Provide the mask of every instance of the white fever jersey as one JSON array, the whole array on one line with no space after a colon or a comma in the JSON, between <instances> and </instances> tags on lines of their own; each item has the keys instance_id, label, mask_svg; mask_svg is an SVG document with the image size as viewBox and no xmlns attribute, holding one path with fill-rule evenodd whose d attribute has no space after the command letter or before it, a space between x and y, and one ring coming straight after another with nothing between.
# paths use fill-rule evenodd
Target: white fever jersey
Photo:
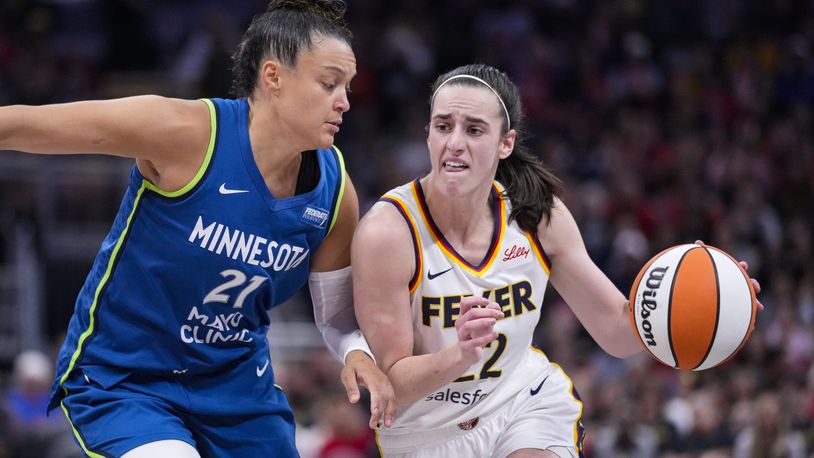
<instances>
[{"instance_id":1,"label":"white fever jersey","mask_svg":"<svg viewBox=\"0 0 814 458\"><path fill-rule=\"evenodd\" d=\"M405 219L410 229L415 248L416 270L410 282L410 305L412 310L415 355L434 353L457 342L455 321L459 314L462 296L480 295L500 305L505 316L494 325L499 337L485 349L482 359L453 382L428 395L397 415L393 429L379 429L380 438L390 433L398 434L408 431L429 430L459 423L463 430L469 422L492 413L499 407L508 403L522 390L527 388L535 375L523 370L525 358L546 358L531 347L533 332L539 320L541 306L549 276L550 264L536 236L521 229L515 221L509 222L510 202L503 194L503 186L494 182L490 198L494 220L493 236L488 251L478 264L471 264L457 253L437 227L429 211L420 182L416 180L393 190L383 196L380 200L393 204Z\"/></svg>"}]
</instances>

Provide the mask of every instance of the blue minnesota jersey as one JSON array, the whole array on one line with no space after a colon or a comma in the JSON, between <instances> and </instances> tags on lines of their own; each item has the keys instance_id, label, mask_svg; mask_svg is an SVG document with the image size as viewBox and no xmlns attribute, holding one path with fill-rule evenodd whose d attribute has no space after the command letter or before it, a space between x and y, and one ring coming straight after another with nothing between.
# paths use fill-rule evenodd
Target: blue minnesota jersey
<instances>
[{"instance_id":1,"label":"blue minnesota jersey","mask_svg":"<svg viewBox=\"0 0 814 458\"><path fill-rule=\"evenodd\" d=\"M64 344L59 355L53 394L53 406L62 398L61 386L75 369L114 368L118 374L208 374L221 372L244 360L269 355L266 335L270 321L266 311L291 297L307 281L310 260L334 224L346 181L341 153L336 149L316 150L320 180L312 191L279 200L272 196L254 160L248 133L248 104L246 100L204 100L209 106L213 129L205 159L194 179L181 190L165 193L146 180L134 166L121 208L79 295Z\"/></svg>"}]
</instances>

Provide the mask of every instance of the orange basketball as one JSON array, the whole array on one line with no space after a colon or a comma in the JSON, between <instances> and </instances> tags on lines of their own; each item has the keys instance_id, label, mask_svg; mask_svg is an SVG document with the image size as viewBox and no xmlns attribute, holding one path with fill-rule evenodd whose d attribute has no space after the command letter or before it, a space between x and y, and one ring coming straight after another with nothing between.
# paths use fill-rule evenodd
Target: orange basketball
<instances>
[{"instance_id":1,"label":"orange basketball","mask_svg":"<svg viewBox=\"0 0 814 458\"><path fill-rule=\"evenodd\" d=\"M685 370L701 370L710 368L725 362L739 351L754 328L757 302L749 277L733 257L717 248L695 244L684 244L666 249L651 259L642 269L635 280L630 293L630 316L632 324L643 346L653 357L674 368Z\"/></svg>"}]
</instances>

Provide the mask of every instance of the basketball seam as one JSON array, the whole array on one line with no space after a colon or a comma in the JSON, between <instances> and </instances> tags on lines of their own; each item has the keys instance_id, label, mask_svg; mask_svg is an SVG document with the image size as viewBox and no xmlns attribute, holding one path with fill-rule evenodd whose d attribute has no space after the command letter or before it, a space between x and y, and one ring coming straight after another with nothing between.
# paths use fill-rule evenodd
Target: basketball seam
<instances>
[{"instance_id":1,"label":"basketball seam","mask_svg":"<svg viewBox=\"0 0 814 458\"><path fill-rule=\"evenodd\" d=\"M715 278L716 288L716 314L713 332L706 351L698 364L690 370L695 370L706 362L710 354L712 348L716 340L720 321L721 297L721 290L720 281L717 269L717 265L714 258L707 248L708 247L702 247L709 257L711 262Z\"/></svg>"},{"instance_id":2,"label":"basketball seam","mask_svg":"<svg viewBox=\"0 0 814 458\"><path fill-rule=\"evenodd\" d=\"M674 368L680 369L679 362L675 350L673 340L671 323L672 319L673 298L675 289L675 285L681 265L688 254L697 248L692 247L685 251L682 255L678 262L676 264L670 289L670 294L668 302L667 321L667 329L668 341L671 353L674 359Z\"/></svg>"},{"instance_id":3,"label":"basketball seam","mask_svg":"<svg viewBox=\"0 0 814 458\"><path fill-rule=\"evenodd\" d=\"M729 361L737 355L745 344L754 328L755 322L756 307L754 303L756 300L749 278L745 271L739 267L739 269L746 283L747 289L750 293L750 297L753 302L750 312L750 318L749 325L747 325L747 330L741 342L732 354L731 354L725 359L716 365L721 365ZM737 260L727 253L719 249L712 248L730 258L734 262L738 264Z\"/></svg>"}]
</instances>

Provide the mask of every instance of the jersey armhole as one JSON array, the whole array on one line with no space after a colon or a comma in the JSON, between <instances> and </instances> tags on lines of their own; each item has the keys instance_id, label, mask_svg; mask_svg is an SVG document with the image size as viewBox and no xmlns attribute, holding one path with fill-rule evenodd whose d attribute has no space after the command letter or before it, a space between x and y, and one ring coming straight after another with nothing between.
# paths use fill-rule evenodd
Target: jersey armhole
<instances>
[{"instance_id":1,"label":"jersey armhole","mask_svg":"<svg viewBox=\"0 0 814 458\"><path fill-rule=\"evenodd\" d=\"M543 248L541 243L537 235L529 232L526 232L525 234L529 241L533 251L536 257L547 274L550 276L551 265L551 261Z\"/></svg>"},{"instance_id":2,"label":"jersey armhole","mask_svg":"<svg viewBox=\"0 0 814 458\"><path fill-rule=\"evenodd\" d=\"M390 195L385 195L378 200L381 202L391 203L401 215L407 224L410 231L413 246L415 261L415 270L409 282L409 289L410 295L414 294L421 281L423 269L423 264L422 253L420 247L420 241L416 225L410 215L404 202L398 198Z\"/></svg>"},{"instance_id":3,"label":"jersey armhole","mask_svg":"<svg viewBox=\"0 0 814 458\"><path fill-rule=\"evenodd\" d=\"M144 187L164 197L175 198L183 196L198 185L202 180L210 166L216 143L218 126L218 120L216 107L212 101L208 99L199 99L207 105L209 111L210 127L210 136L208 145L204 159L201 165L192 180L181 188L175 191L166 191L159 188L147 179L142 177Z\"/></svg>"},{"instance_id":4,"label":"jersey armhole","mask_svg":"<svg viewBox=\"0 0 814 458\"><path fill-rule=\"evenodd\" d=\"M346 173L344 159L340 149L335 144L330 148L335 152L338 168L339 178L337 181L337 189L334 194L334 202L331 209L332 215L331 221L326 234L326 238L330 233L336 222L339 214L340 208L344 194L346 183Z\"/></svg>"}]
</instances>

